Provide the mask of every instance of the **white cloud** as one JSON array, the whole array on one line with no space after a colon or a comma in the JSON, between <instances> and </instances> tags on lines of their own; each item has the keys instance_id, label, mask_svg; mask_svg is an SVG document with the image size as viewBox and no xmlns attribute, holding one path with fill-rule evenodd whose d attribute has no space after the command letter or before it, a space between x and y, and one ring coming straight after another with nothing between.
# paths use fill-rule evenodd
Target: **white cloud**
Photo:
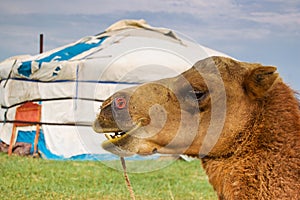
<instances>
[{"instance_id":1,"label":"white cloud","mask_svg":"<svg viewBox=\"0 0 300 200\"><path fill-rule=\"evenodd\" d=\"M0 0L0 14L5 17L22 15L26 19L27 15L43 16L52 15L52 17L65 15L76 15L73 20L70 18L69 27L77 21L79 16L87 16L87 20L92 16L105 18L101 21L111 23L122 17L135 16L142 19L146 15L156 18L158 23L165 21L164 25L178 28L185 31L187 27L198 30L209 29L209 31L228 32L235 29L241 32L248 32L248 29L260 29L273 28L269 26L276 28L280 28L285 27L283 32L290 31L294 31L300 24L300 2L293 0L282 1L278 0L255 0L251 1L235 0L218 0L210 1L188 0L167 0L163 1L157 0L123 0L116 3L109 0L71 0L67 1L55 0L47 1L25 0L13 0L15 1ZM45 23L49 26L54 26L55 21L46 19ZM169 18L164 19L163 15L168 15ZM177 18L179 22L175 22ZM44 23L41 19L40 23ZM160 14L163 17L159 18ZM168 24L168 21L173 22ZM260 35L265 37L265 34ZM246 34L250 37L252 35Z\"/></svg>"},{"instance_id":2,"label":"white cloud","mask_svg":"<svg viewBox=\"0 0 300 200\"><path fill-rule=\"evenodd\" d=\"M71 0L67 1L55 0L47 1L25 0L13 0L15 1L0 0L1 5L0 12L13 15L14 14L62 14L66 15L75 14L93 15L106 14L136 12L150 12L157 13L155 12L182 13L186 13L193 14L197 17L208 18L213 17L216 15L220 15L229 14L234 15L237 10L236 5L233 0L218 0L210 1L188 0L167 0L163 1L157 0L126 0L118 1L117 3L110 0Z\"/></svg>"},{"instance_id":3,"label":"white cloud","mask_svg":"<svg viewBox=\"0 0 300 200\"><path fill-rule=\"evenodd\" d=\"M249 17L248 15L246 18L254 21L260 23L265 23L274 25L278 26L287 27L291 27L300 26L300 13L284 13L266 12L252 12Z\"/></svg>"},{"instance_id":4,"label":"white cloud","mask_svg":"<svg viewBox=\"0 0 300 200\"><path fill-rule=\"evenodd\" d=\"M218 0L210 1L188 0L167 0L163 1L157 0L123 0L116 3L109 0L71 0L67 1L55 0L48 1L22 0L9 1L5 0L0 0L1 5L0 9L0 13L15 15L19 14L64 15L102 15L107 14L114 15L125 15L134 12L170 13L174 15L188 14L196 20L206 21L207 23L220 25L224 22L232 21L235 22L244 19L252 21L256 23L266 23L274 25L284 24L286 26L298 26L300 22L300 2L293 0L279 1L281 0L255 0L251 1L235 0Z\"/></svg>"},{"instance_id":5,"label":"white cloud","mask_svg":"<svg viewBox=\"0 0 300 200\"><path fill-rule=\"evenodd\" d=\"M237 58L241 57L250 60L251 56L257 57L261 56L261 61L284 57L283 63L289 62L291 66L299 66L298 56L295 56L289 52L299 52L300 30L300 1L296 0L215 0L211 1L199 0L125 0L119 1L101 0L15 0L0 0L0 45L0 60L14 55L26 53L35 54L38 50L38 34L41 32L45 33L45 48L48 50L66 44L87 35L94 34L102 31L113 22L123 18L145 18L152 26L161 26L173 29L191 37L200 43L212 48L228 53L233 53ZM274 44L278 48L277 52L269 46ZM257 53L260 48L264 48L267 50Z\"/></svg>"}]
</instances>

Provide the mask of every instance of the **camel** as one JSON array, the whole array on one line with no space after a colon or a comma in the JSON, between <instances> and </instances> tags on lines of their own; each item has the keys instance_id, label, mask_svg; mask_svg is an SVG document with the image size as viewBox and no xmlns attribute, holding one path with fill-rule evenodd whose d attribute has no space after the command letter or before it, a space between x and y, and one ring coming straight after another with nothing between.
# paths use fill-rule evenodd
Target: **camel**
<instances>
[{"instance_id":1,"label":"camel","mask_svg":"<svg viewBox=\"0 0 300 200\"><path fill-rule=\"evenodd\" d=\"M95 120L93 127L96 132L105 134L108 140L103 143L103 148L120 156L129 156L134 154L147 155L156 153L165 154L185 154L199 158L219 199L300 199L300 114L299 103L293 90L285 84L273 66L264 66L260 64L243 62L223 57L211 57L197 62L192 68L175 77L152 82L119 91L103 102L100 113Z\"/></svg>"}]
</instances>

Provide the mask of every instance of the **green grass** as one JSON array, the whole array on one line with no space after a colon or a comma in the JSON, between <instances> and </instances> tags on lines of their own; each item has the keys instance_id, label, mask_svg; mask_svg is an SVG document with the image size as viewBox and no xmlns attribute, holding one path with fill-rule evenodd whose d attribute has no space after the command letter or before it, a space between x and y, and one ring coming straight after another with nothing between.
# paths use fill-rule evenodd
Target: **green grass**
<instances>
[{"instance_id":1,"label":"green grass","mask_svg":"<svg viewBox=\"0 0 300 200\"><path fill-rule=\"evenodd\" d=\"M103 165L103 162L85 161L55 161L13 156L9 157L6 154L0 153L0 200L13 199L103 199L107 200L124 199L130 199L130 195L125 183L123 172L107 166L109 165L116 165L120 166L120 162L109 162ZM160 199L164 200L169 199L217 199L212 187L208 183L207 178L201 167L199 161L186 162L178 160L158 170L145 173L128 173L137 200L138 199ZM138 166L140 167L154 166L164 161L127 161L126 163L131 170Z\"/></svg>"}]
</instances>

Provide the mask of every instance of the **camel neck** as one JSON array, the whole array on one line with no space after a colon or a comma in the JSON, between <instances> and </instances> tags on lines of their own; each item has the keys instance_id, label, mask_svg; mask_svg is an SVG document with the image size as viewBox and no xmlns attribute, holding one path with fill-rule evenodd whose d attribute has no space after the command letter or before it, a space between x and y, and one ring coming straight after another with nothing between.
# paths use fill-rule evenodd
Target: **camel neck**
<instances>
[{"instance_id":1,"label":"camel neck","mask_svg":"<svg viewBox=\"0 0 300 200\"><path fill-rule=\"evenodd\" d=\"M261 146L266 145L266 148L269 144L274 147L279 144L278 141L282 141L282 144L288 138L293 138L293 135L300 131L300 114L299 103L296 97L294 92L288 86L283 83L278 83L270 92L268 97L263 101L261 109L261 114L255 125L257 143L261 145Z\"/></svg>"},{"instance_id":2,"label":"camel neck","mask_svg":"<svg viewBox=\"0 0 300 200\"><path fill-rule=\"evenodd\" d=\"M269 92L270 96L260 103L260 114L256 113L256 119L252 124L252 129L242 134L250 136L238 142L238 149L228 157L205 157L201 160L208 175L210 181L216 190L220 199L287 199L298 195L300 188L299 182L300 138L300 114L298 102L294 95L294 92L281 82ZM229 186L224 189L224 185Z\"/></svg>"}]
</instances>

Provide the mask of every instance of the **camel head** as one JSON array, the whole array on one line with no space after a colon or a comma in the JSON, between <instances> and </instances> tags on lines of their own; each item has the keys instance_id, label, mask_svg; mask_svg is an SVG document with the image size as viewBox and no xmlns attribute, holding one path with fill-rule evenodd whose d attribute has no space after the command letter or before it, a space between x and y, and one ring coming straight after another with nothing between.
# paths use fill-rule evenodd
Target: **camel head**
<instances>
[{"instance_id":1,"label":"camel head","mask_svg":"<svg viewBox=\"0 0 300 200\"><path fill-rule=\"evenodd\" d=\"M103 102L100 113L95 120L93 127L96 132L105 134L107 140L103 144L103 148L115 154L122 156L129 156L134 154L147 155L155 153L170 154L184 154L196 156L207 155L221 156L229 154L236 148L236 142L241 132L251 125L258 109L258 105L275 83L279 80L275 67L263 66L259 64L240 62L229 58L219 57L211 57L197 62L192 68L173 78L164 79L119 91Z\"/></svg>"}]
</instances>

